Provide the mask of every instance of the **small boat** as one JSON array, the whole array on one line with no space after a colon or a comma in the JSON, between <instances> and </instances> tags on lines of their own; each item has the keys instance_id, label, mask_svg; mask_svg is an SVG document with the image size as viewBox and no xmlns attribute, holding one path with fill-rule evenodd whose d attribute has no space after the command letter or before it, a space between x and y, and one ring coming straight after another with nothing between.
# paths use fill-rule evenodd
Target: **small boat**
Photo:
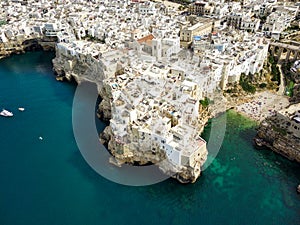
<instances>
[{"instance_id":1,"label":"small boat","mask_svg":"<svg viewBox=\"0 0 300 225\"><path fill-rule=\"evenodd\" d=\"M39 140L43 140L43 136L42 138L40 135Z\"/></svg>"},{"instance_id":2,"label":"small boat","mask_svg":"<svg viewBox=\"0 0 300 225\"><path fill-rule=\"evenodd\" d=\"M8 111L8 110L3 109L0 113L1 116L8 117L12 117L13 115L13 113Z\"/></svg>"},{"instance_id":3,"label":"small boat","mask_svg":"<svg viewBox=\"0 0 300 225\"><path fill-rule=\"evenodd\" d=\"M20 111L22 112L26 109L21 107L17 109Z\"/></svg>"}]
</instances>

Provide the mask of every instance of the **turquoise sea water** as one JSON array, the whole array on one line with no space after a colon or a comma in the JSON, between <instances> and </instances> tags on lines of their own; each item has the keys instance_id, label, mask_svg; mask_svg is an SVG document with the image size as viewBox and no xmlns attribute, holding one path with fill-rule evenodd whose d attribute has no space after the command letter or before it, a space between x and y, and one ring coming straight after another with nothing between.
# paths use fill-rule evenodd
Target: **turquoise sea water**
<instances>
[{"instance_id":1,"label":"turquoise sea water","mask_svg":"<svg viewBox=\"0 0 300 225\"><path fill-rule=\"evenodd\" d=\"M193 224L232 225L236 224L287 225L300 225L300 196L296 192L296 187L300 182L300 166L266 150L256 150L252 145L252 139L255 134L255 124L234 112L227 112L227 129L222 147L217 157L195 184L183 185L172 179L151 186L141 187L124 186L110 182L94 172L82 158L76 145L72 129L72 102L75 89L75 84L57 82L53 75L51 61L53 53L33 52L0 60L0 107L14 111L14 118L0 118L0 225L52 225L137 224ZM202 137L209 139L211 124L208 124ZM26 107L25 112L18 112L17 107ZM213 121L218 125L223 118L218 118ZM98 125L100 130L105 127L100 121ZM43 136L43 140L39 140L39 136Z\"/></svg>"}]
</instances>

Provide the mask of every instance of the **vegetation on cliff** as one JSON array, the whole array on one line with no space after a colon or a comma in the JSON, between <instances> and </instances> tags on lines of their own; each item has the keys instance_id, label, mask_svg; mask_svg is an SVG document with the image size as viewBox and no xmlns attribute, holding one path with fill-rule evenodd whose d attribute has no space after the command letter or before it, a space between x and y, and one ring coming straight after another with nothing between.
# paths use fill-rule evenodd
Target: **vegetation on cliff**
<instances>
[{"instance_id":1,"label":"vegetation on cliff","mask_svg":"<svg viewBox=\"0 0 300 225\"><path fill-rule=\"evenodd\" d=\"M271 69L271 77L272 75L271 81L276 82L279 86L281 82L280 77L280 71L278 65L277 67L277 62L274 57L275 56L269 55L268 58L268 64L270 65Z\"/></svg>"},{"instance_id":2,"label":"vegetation on cliff","mask_svg":"<svg viewBox=\"0 0 300 225\"><path fill-rule=\"evenodd\" d=\"M240 78L239 84L242 88L244 91L254 94L256 91L256 87L252 84L251 80L253 80L253 76L249 75L248 76L243 73Z\"/></svg>"},{"instance_id":3,"label":"vegetation on cliff","mask_svg":"<svg viewBox=\"0 0 300 225\"><path fill-rule=\"evenodd\" d=\"M203 108L207 108L211 102L211 100L209 98L205 97L205 99L201 100L200 99L200 104L201 104Z\"/></svg>"},{"instance_id":4,"label":"vegetation on cliff","mask_svg":"<svg viewBox=\"0 0 300 225\"><path fill-rule=\"evenodd\" d=\"M243 73L241 74L239 82L232 84L227 87L226 93L231 95L232 97L236 97L241 94L253 94L258 91L262 91L266 89L271 90L276 90L280 84L280 71L276 61L274 57L270 55L266 61L265 62L263 69L259 73L251 74L252 73L247 74Z\"/></svg>"}]
</instances>

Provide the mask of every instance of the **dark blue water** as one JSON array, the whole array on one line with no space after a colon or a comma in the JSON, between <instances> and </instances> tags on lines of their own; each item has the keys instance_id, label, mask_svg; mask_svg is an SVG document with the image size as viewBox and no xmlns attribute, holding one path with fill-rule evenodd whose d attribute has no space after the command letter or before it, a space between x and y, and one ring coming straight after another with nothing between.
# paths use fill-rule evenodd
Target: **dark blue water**
<instances>
[{"instance_id":1,"label":"dark blue water","mask_svg":"<svg viewBox=\"0 0 300 225\"><path fill-rule=\"evenodd\" d=\"M217 157L195 184L183 185L172 179L148 187L131 187L119 185L106 180L92 170L82 158L76 145L72 129L72 102L75 89L75 84L57 82L53 75L51 61L53 53L33 52L0 60L0 108L5 108L14 112L14 118L0 118L0 225L47 225L60 224L64 225L125 224L199 224L232 225L236 224L289 225L300 225L300 196L296 192L296 187L300 182L300 166L266 150L258 151L252 147L252 139L255 134L255 124L233 112L227 112L227 130L223 145ZM203 135L208 140L211 127L209 123ZM17 107L25 107L25 112L18 112ZM100 130L104 128L104 124L99 123ZM218 124L221 118L213 120ZM38 140L41 135L44 140Z\"/></svg>"}]
</instances>

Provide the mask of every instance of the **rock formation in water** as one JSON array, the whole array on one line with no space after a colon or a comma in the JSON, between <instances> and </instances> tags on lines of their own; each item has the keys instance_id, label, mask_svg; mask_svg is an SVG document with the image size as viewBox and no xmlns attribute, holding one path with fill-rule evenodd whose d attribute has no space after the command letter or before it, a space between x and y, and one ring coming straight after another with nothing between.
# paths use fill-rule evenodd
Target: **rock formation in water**
<instances>
[{"instance_id":1,"label":"rock formation in water","mask_svg":"<svg viewBox=\"0 0 300 225\"><path fill-rule=\"evenodd\" d=\"M291 160L296 160L294 161L300 162L300 103L291 105L287 108L277 112L274 116L269 117L262 121L258 129L257 137L254 140L258 146L265 146L278 153L286 157Z\"/></svg>"}]
</instances>

